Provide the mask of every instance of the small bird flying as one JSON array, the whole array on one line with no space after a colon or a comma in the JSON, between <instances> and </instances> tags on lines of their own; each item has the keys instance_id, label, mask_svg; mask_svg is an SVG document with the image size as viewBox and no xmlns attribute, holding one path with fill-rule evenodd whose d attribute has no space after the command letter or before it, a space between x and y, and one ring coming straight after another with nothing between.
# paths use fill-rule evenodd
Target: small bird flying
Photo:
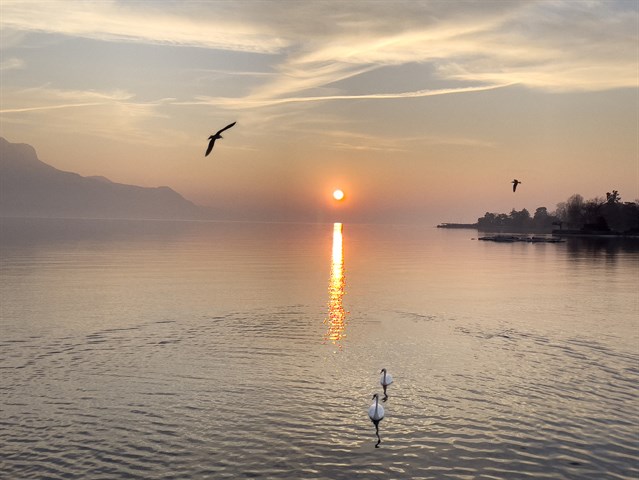
<instances>
[{"instance_id":1,"label":"small bird flying","mask_svg":"<svg viewBox=\"0 0 639 480\"><path fill-rule=\"evenodd\" d=\"M234 126L237 122L234 122L217 131L214 135L209 136L209 144L205 154L205 156L208 156L211 152L213 148L214 144L217 139L222 139L221 133L230 128Z\"/></svg>"},{"instance_id":2,"label":"small bird flying","mask_svg":"<svg viewBox=\"0 0 639 480\"><path fill-rule=\"evenodd\" d=\"M513 183L513 192L515 192L518 185L519 184L523 183L515 178L511 183Z\"/></svg>"}]
</instances>

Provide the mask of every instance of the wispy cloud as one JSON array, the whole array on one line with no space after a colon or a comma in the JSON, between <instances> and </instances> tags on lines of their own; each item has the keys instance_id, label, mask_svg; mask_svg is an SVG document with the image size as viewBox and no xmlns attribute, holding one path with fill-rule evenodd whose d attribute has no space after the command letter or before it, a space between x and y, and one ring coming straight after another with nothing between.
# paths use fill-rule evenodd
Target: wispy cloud
<instances>
[{"instance_id":1,"label":"wispy cloud","mask_svg":"<svg viewBox=\"0 0 639 480\"><path fill-rule=\"evenodd\" d=\"M639 9L637 2L598 0L583 2L568 1L494 2L394 2L390 5L380 2L318 2L292 3L272 1L218 2L137 2L124 4L109 0L97 2L74 2L72 9L62 0L40 2L25 0L3 0L0 22L4 30L47 32L109 41L175 45L267 54L273 54L272 75L265 76L265 82L248 96L247 102L283 99L280 103L305 101L309 98L320 99L310 91L387 66L431 62L442 80L499 85L517 83L538 89L595 90L632 86L637 84ZM333 100L350 99L355 95L333 95ZM362 98L384 98L377 95L358 95ZM402 93L386 98L403 98Z\"/></svg>"},{"instance_id":2,"label":"wispy cloud","mask_svg":"<svg viewBox=\"0 0 639 480\"><path fill-rule=\"evenodd\" d=\"M80 107L94 106L121 103L125 103L133 98L133 94L122 90L116 90L108 92L69 90L56 89L46 85L42 86L5 92L3 104L4 108L0 109L0 113L4 114L11 113L32 112ZM7 108L7 104L14 104Z\"/></svg>"},{"instance_id":3,"label":"wispy cloud","mask_svg":"<svg viewBox=\"0 0 639 480\"><path fill-rule=\"evenodd\" d=\"M326 136L335 140L328 147L337 150L343 150L363 152L371 151L396 152L411 151L415 145L441 145L480 148L494 148L496 144L482 139L441 135L424 135L409 137L399 137L395 136L386 138L374 135L348 132L343 130L330 130L325 132Z\"/></svg>"},{"instance_id":4,"label":"wispy cloud","mask_svg":"<svg viewBox=\"0 0 639 480\"><path fill-rule=\"evenodd\" d=\"M406 150L406 139L388 138L360 133L354 133L340 129L338 130L330 130L324 131L328 141L328 148L335 150L341 150L361 152L374 152L378 151L387 152L398 152Z\"/></svg>"},{"instance_id":5,"label":"wispy cloud","mask_svg":"<svg viewBox=\"0 0 639 480\"><path fill-rule=\"evenodd\" d=\"M38 115L37 129L45 125L48 131L59 130L69 132L79 131L111 139L134 141L151 144L168 143L167 137L181 134L165 130L159 141L144 123L150 120L156 121L168 116L159 109L176 101L172 98L164 98L146 102L136 101L134 93L123 90L102 91L86 90L63 90L47 85L25 89L3 91L3 107L0 111L3 121L19 123L24 114ZM77 110L84 111L81 115L76 112L62 113L67 110Z\"/></svg>"},{"instance_id":6,"label":"wispy cloud","mask_svg":"<svg viewBox=\"0 0 639 480\"><path fill-rule=\"evenodd\" d=\"M15 113L35 112L40 111L53 110L71 108L85 107L92 106L105 105L105 102L80 103L63 104L34 107L13 108L5 109L0 109L0 114Z\"/></svg>"},{"instance_id":7,"label":"wispy cloud","mask_svg":"<svg viewBox=\"0 0 639 480\"><path fill-rule=\"evenodd\" d=\"M199 103L206 104L215 105L219 107L236 108L236 109L262 107L285 104L286 103L299 103L344 100L381 100L424 97L442 95L457 94L490 90L507 87L513 85L511 82L507 84L499 84L479 86L417 91L392 93L381 93L354 95L337 95L307 96L280 98L261 98L257 97L241 98L229 98L199 97Z\"/></svg>"},{"instance_id":8,"label":"wispy cloud","mask_svg":"<svg viewBox=\"0 0 639 480\"><path fill-rule=\"evenodd\" d=\"M618 8L614 2L518 2L471 17L463 14L462 5L455 11L449 10L436 22L423 26L413 24L400 31L388 31L381 36L373 29L366 35L354 35L347 31L337 31L335 37L312 45L306 53L289 59L280 69L284 75L280 82L292 91L303 89L311 79L318 78L317 84L327 85L331 80L323 73L330 68L335 74L332 80L337 82L339 73L376 68L413 63L432 63L440 79L495 85L521 84L533 88L553 90L601 90L623 87L636 87L639 79L638 65L639 51L639 17L638 4L629 9Z\"/></svg>"},{"instance_id":9,"label":"wispy cloud","mask_svg":"<svg viewBox=\"0 0 639 480\"><path fill-rule=\"evenodd\" d=\"M343 101L385 101L471 93L499 89L515 84L546 91L592 91L637 86L639 79L637 67L639 8L635 2L612 1L448 2L397 1L392 3L372 1L312 2L245 1L239 2L117 2L113 0L73 2L73 9L64 0L2 0L1 28L13 38L11 46L23 41L25 32L40 32L106 41L194 47L212 50L212 55L225 51L225 68L190 68L199 72L253 78L234 91L238 96L202 96L200 88L181 92L180 101L165 101L177 105L207 105L234 110ZM71 90L63 97L63 87L32 98L14 94L4 87L2 114L91 107L109 104L135 119L158 107L154 102L137 103L132 99L102 98ZM370 82L371 75L392 68L401 76L403 65L430 65L430 77L411 79L411 87L404 90ZM253 70L251 64L232 62L234 52L249 52L269 59ZM11 58L3 63L2 69L21 69L21 61Z\"/></svg>"},{"instance_id":10,"label":"wispy cloud","mask_svg":"<svg viewBox=\"0 0 639 480\"><path fill-rule=\"evenodd\" d=\"M0 71L5 71L12 70L21 69L25 67L25 63L22 59L16 58L8 58L0 60Z\"/></svg>"},{"instance_id":11,"label":"wispy cloud","mask_svg":"<svg viewBox=\"0 0 639 480\"><path fill-rule=\"evenodd\" d=\"M150 2L135 2L124 4L111 0L75 2L71 5L63 0L36 1L32 0L3 0L0 24L5 29L11 30L44 32L109 41L188 46L263 53L275 53L287 46L286 41L271 32L256 27L249 23L227 20L221 12L223 5L216 2L210 6L217 11L200 12L195 11L190 14L178 14L165 11L170 5L164 5L165 9Z\"/></svg>"},{"instance_id":12,"label":"wispy cloud","mask_svg":"<svg viewBox=\"0 0 639 480\"><path fill-rule=\"evenodd\" d=\"M203 102L223 107L239 109L321 101L398 99L483 91L518 84L531 88L552 91L592 91L637 86L639 78L637 65L639 14L636 8L621 8L614 2L503 2L491 3L483 12L465 3L446 7L441 3L417 2L390 9L378 3L346 3L345 12L328 13L326 32L289 37L291 46L273 68L274 74L267 77L263 83L241 98L198 98ZM368 73L385 67L424 63L433 65L438 81L451 83L451 88L430 89L424 88L408 92L361 93L340 91L335 85L344 80L362 78ZM359 20L350 14L359 7Z\"/></svg>"}]
</instances>

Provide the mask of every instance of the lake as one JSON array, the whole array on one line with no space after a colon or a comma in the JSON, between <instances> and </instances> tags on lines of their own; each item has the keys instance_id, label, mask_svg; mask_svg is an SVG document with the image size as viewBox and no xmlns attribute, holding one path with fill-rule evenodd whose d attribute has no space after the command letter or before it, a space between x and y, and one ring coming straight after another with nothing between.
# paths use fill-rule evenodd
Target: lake
<instances>
[{"instance_id":1,"label":"lake","mask_svg":"<svg viewBox=\"0 0 639 480\"><path fill-rule=\"evenodd\" d=\"M639 477L639 240L572 238L560 244L478 242L474 230L447 230L421 226L2 219L0 225L1 372L0 473L10 479L240 479L388 479L630 479ZM380 445L367 412L374 393L383 392L379 382L382 367L394 376L379 429Z\"/></svg>"}]
</instances>

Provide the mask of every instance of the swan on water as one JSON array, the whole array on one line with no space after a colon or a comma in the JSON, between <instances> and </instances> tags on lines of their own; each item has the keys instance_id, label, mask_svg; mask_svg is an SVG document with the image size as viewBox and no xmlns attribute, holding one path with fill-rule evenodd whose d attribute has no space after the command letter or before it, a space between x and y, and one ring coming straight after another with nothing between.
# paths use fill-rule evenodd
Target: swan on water
<instances>
[{"instance_id":1,"label":"swan on water","mask_svg":"<svg viewBox=\"0 0 639 480\"><path fill-rule=\"evenodd\" d=\"M381 375L380 382L383 388L384 396L383 401L385 402L388 398L387 392L386 391L388 386L393 383L393 379L391 374L387 373L387 372L386 368L382 368L380 372Z\"/></svg>"},{"instance_id":2,"label":"swan on water","mask_svg":"<svg viewBox=\"0 0 639 480\"><path fill-rule=\"evenodd\" d=\"M379 434L379 423L384 417L384 410L383 406L379 404L379 396L376 392L372 398L375 400L369 408L368 413L371 420L375 426L377 435L378 441L375 447L378 448L381 441Z\"/></svg>"},{"instance_id":3,"label":"swan on water","mask_svg":"<svg viewBox=\"0 0 639 480\"><path fill-rule=\"evenodd\" d=\"M381 421L384 417L384 410L383 406L379 404L379 396L376 392L372 397L375 401L369 408L369 416L372 421Z\"/></svg>"}]
</instances>

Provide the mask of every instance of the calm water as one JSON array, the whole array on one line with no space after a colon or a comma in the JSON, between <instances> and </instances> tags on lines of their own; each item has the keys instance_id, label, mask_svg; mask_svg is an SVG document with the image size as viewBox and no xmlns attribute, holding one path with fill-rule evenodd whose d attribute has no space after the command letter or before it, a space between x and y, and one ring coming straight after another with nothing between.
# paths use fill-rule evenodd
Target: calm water
<instances>
[{"instance_id":1,"label":"calm water","mask_svg":"<svg viewBox=\"0 0 639 480\"><path fill-rule=\"evenodd\" d=\"M524 478L580 479L637 478L639 449L639 242L573 240L562 244L499 244L475 241L476 232L400 226L255 224L15 220L4 220L1 224L0 470L2 478L127 479L209 478L340 479L368 478L473 479ZM383 366L394 376L380 429L380 449L367 412Z\"/></svg>"}]
</instances>

